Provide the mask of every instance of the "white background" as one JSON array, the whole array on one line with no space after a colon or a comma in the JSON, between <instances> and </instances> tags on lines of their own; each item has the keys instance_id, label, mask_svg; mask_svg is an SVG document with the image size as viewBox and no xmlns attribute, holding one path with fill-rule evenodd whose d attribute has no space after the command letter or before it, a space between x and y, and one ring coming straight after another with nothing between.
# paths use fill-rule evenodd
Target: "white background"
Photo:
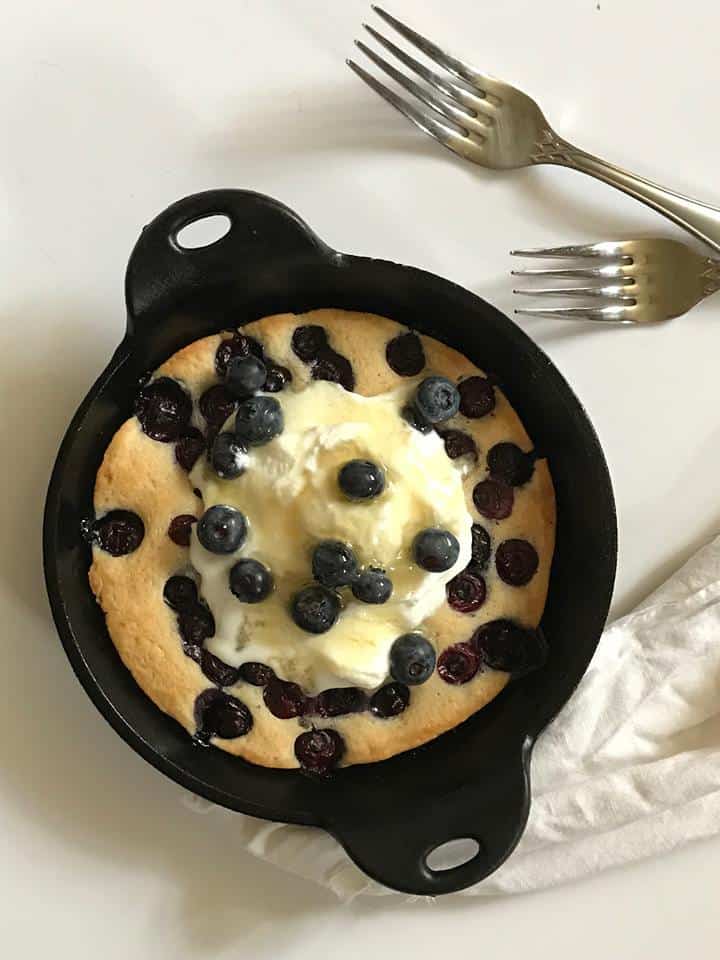
<instances>
[{"instance_id":1,"label":"white background","mask_svg":"<svg viewBox=\"0 0 720 960\"><path fill-rule=\"evenodd\" d=\"M117 2L6 0L0 7L0 317L2 497L0 716L0 933L3 956L153 960L269 956L286 958L412 956L640 958L715 957L719 938L720 839L546 893L490 902L448 899L436 904L364 901L342 908L330 894L280 873L239 850L227 818L195 816L181 804L181 791L134 755L100 719L72 675L50 623L40 572L39 525L48 472L67 421L123 333L123 266L141 226L175 198L209 187L239 186L270 193L296 209L330 245L417 265L459 282L511 311L510 247L675 232L639 205L575 173L548 168L499 174L463 165L413 129L355 78L343 64L364 18L377 20L360 0L191 0ZM442 0L392 0L392 10L481 67L532 91L562 135L633 169L718 204L717 48L720 16L714 0ZM720 449L717 372L720 318L712 301L669 325L653 329L610 329L546 322L525 325L563 370L587 406L608 454L619 506L621 550L614 612L626 612L718 529Z\"/></svg>"}]
</instances>

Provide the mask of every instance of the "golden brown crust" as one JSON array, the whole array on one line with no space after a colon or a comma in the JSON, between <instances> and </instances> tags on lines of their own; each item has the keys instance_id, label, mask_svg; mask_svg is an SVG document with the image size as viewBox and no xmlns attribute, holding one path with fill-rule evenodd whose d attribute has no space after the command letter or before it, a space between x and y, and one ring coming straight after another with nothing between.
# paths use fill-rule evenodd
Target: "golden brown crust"
<instances>
[{"instance_id":1,"label":"golden brown crust","mask_svg":"<svg viewBox=\"0 0 720 960\"><path fill-rule=\"evenodd\" d=\"M98 516L116 507L135 511L145 523L145 536L138 550L124 557L112 557L95 545L89 582L106 615L108 631L125 665L156 705L194 733L193 707L196 696L211 685L195 662L183 653L174 614L162 600L165 581L188 566L188 549L175 545L166 534L171 519L178 514L200 515L201 503L193 494L186 474L175 464L173 446L148 439L134 417L119 429L107 450L95 484L95 509ZM512 515L501 522L480 519L471 499L473 486L486 475L485 454L498 441L512 441L527 451L533 444L501 390L496 388L496 407L492 414L474 421L459 415L446 425L473 435L480 458L464 480L469 512L487 528L494 550L505 539L518 537L533 543L539 556L539 569L527 587L515 588L502 582L491 567L486 571L487 601L475 614L460 614L444 605L423 627L435 642L438 650L469 637L481 623L506 616L530 627L539 624L546 597L555 537L555 508L552 482L546 461L537 461L531 481L516 490ZM504 672L486 670L464 685L447 685L436 673L423 685L412 689L410 707L395 719L380 719L367 712L323 721L318 725L336 728L346 742L345 764L374 762L415 747L458 725L496 696L509 680ZM402 381L385 362L385 344L405 328L388 319L362 313L323 308L304 315L280 314L250 324L241 331L260 339L269 357L292 370L294 390L310 383L310 368L293 355L291 336L298 324L320 324L326 329L332 347L352 362L358 393L373 395L392 389ZM306 728L298 719L278 720L263 706L261 689L241 682L228 691L249 706L254 722L250 734L233 740L213 740L217 746L254 763L276 767L297 767L293 750L295 739ZM192 343L172 356L155 373L176 378L186 386L195 400L217 380L213 359L223 336L212 336ZM465 356L434 339L422 337L429 372L441 374L455 381L481 373ZM194 419L199 426L205 425L196 408Z\"/></svg>"}]
</instances>

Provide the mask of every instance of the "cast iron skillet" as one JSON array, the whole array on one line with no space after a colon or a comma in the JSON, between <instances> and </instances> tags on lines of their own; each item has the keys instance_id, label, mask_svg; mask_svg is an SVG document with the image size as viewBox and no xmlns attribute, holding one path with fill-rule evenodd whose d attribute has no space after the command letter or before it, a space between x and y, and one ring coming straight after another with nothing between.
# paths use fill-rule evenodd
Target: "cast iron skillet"
<instances>
[{"instance_id":1,"label":"cast iron skillet","mask_svg":"<svg viewBox=\"0 0 720 960\"><path fill-rule=\"evenodd\" d=\"M216 190L190 196L172 205L143 230L130 259L126 275L127 327L125 338L74 416L59 451L48 492L44 524L44 559L47 588L56 625L69 659L88 695L117 732L144 758L184 787L228 808L267 819L320 826L332 833L364 872L387 886L416 895L458 891L486 877L509 855L524 829L529 809L529 766L533 742L566 701L589 664L607 615L616 564L616 516L608 470L595 432L572 390L542 351L513 323L486 302L444 279L404 265L337 253L322 242L295 213L271 198L241 190ZM550 660L544 669L510 685L493 703L458 728L421 748L377 764L341 770L327 783L297 773L258 768L217 750L196 748L185 731L152 704L119 661L87 581L90 551L81 534L81 520L91 517L94 477L113 433L131 413L139 377L189 341L279 311L302 311L329 306L380 313L446 342L498 376L538 448L549 460L557 494L558 539L543 627L550 643ZM189 223L211 214L226 214L232 222L228 234L208 247L187 251L176 245L176 232ZM477 840L480 849L470 861L445 871L430 870L425 857L446 840L467 837Z\"/></svg>"}]
</instances>

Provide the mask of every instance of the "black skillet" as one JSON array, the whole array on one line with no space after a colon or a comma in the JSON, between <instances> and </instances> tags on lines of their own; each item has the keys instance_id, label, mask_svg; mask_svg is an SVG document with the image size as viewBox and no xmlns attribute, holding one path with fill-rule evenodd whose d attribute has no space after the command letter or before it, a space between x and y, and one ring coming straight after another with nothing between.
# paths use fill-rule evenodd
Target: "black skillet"
<instances>
[{"instance_id":1,"label":"black skillet","mask_svg":"<svg viewBox=\"0 0 720 960\"><path fill-rule=\"evenodd\" d=\"M591 659L606 618L616 565L616 518L611 484L599 441L579 401L546 355L508 318L470 292L432 274L395 263L341 254L326 246L295 213L271 198L241 190L216 190L187 197L168 208L143 230L130 259L126 275L127 331L122 343L74 416L60 449L49 486L44 523L44 562L48 593L59 635L78 678L101 713L139 754L182 786L228 808L262 818L324 827L339 840L353 860L372 878L404 892L432 895L460 890L486 877L507 857L519 839L528 817L530 755L538 734L565 704ZM546 668L512 684L492 704L458 728L422 748L381 763L341 770L327 783L297 773L258 768L213 749L198 749L184 730L152 704L119 661L87 581L90 552L81 535L81 521L91 516L94 478L109 439L131 412L139 377L189 341L275 312L300 311L330 306L384 314L458 348L481 367L497 375L541 453L548 457L557 493L558 539L543 627L551 648ZM209 246L194 250L180 249L175 238L182 226L212 214L226 214L232 223L228 234ZM475 838L480 848L470 861L448 870L431 870L425 859L432 850L452 838Z\"/></svg>"}]
</instances>

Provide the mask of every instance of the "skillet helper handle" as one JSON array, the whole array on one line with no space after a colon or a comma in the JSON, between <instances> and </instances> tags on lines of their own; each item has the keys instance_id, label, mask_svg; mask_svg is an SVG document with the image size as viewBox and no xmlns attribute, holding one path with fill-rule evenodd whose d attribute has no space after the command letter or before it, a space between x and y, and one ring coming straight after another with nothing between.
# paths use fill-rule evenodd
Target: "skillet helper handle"
<instances>
[{"instance_id":1,"label":"skillet helper handle","mask_svg":"<svg viewBox=\"0 0 720 960\"><path fill-rule=\"evenodd\" d=\"M530 741L514 755L508 758L496 769L483 770L483 778L429 804L418 796L414 806L406 801L391 810L373 809L361 822L344 822L329 827L354 862L368 875L381 884L412 895L432 896L455 892L476 884L494 871L514 849L526 824L530 800L529 775ZM477 843L476 852L465 863L446 869L433 869L427 862L428 856L437 848L451 841L468 839Z\"/></svg>"},{"instance_id":2,"label":"skillet helper handle","mask_svg":"<svg viewBox=\"0 0 720 960\"><path fill-rule=\"evenodd\" d=\"M241 271L245 273L261 269L274 261L316 253L321 256L330 250L295 213L274 199L254 192L234 189L217 189L191 195L172 204L145 227L132 252L126 273L125 290L128 313L128 331L130 335L140 331L143 317L165 304L169 292L190 296L201 282L222 284ZM177 238L179 231L193 222L215 215L225 215L230 221L229 230L219 239L205 246L194 248L180 247Z\"/></svg>"}]
</instances>

